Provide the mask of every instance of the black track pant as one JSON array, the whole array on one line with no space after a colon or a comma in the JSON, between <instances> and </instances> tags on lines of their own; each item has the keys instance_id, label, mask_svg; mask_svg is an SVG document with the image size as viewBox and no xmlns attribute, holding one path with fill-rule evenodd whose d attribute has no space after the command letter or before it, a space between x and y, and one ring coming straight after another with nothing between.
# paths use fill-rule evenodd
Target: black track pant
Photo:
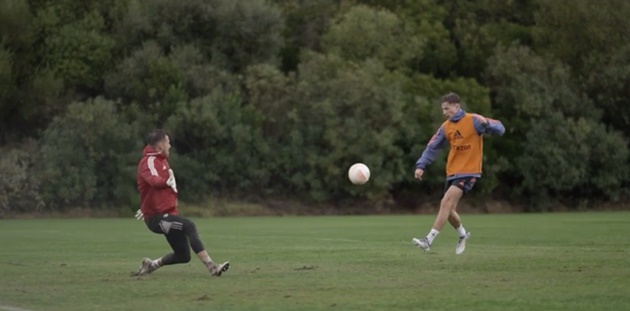
<instances>
[{"instance_id":1,"label":"black track pant","mask_svg":"<svg viewBox=\"0 0 630 311\"><path fill-rule=\"evenodd\" d=\"M173 252L164 256L162 260L163 265L169 265L189 262L191 260L190 249L191 247L195 253L205 250L203 244L199 237L195 224L188 219L176 215L160 214L152 217L145 222L148 228L153 232L159 234L163 234L171 247Z\"/></svg>"}]
</instances>

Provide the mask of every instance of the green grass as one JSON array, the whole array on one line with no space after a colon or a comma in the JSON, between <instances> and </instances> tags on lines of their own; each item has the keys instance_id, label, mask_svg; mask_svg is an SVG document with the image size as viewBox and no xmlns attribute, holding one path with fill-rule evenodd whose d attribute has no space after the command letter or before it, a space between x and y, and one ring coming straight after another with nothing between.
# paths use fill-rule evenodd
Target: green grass
<instances>
[{"instance_id":1,"label":"green grass","mask_svg":"<svg viewBox=\"0 0 630 311\"><path fill-rule=\"evenodd\" d=\"M630 255L628 251L630 231L630 212L595 213L516 215L463 215L464 223L473 234L466 251L461 257L454 254L456 235L452 227L445 228L435 241L431 253L423 253L410 244L411 237L425 235L433 221L433 216L222 218L194 219L206 245L216 261L231 260L233 268L221 278L211 278L195 256L189 264L166 267L146 277L131 277L127 274L137 268L141 258L161 256L169 250L163 237L150 233L141 222L130 219L17 220L0 221L0 311L9 306L36 310L413 310L630 310Z\"/></svg>"}]
</instances>

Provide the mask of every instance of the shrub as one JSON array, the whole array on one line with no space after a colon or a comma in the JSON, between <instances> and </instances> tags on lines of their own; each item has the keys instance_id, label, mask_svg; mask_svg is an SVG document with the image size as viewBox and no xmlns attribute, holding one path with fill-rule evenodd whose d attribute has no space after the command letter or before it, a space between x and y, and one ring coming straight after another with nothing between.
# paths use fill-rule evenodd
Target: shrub
<instances>
[{"instance_id":1,"label":"shrub","mask_svg":"<svg viewBox=\"0 0 630 311\"><path fill-rule=\"evenodd\" d=\"M30 140L17 147L13 148L0 148L0 152L4 155L0 158L0 169L3 173L3 178L0 179L0 219L4 214L16 212L32 212L41 211L45 206L39 191L40 181L34 171L34 167L39 157L37 142Z\"/></svg>"},{"instance_id":2,"label":"shrub","mask_svg":"<svg viewBox=\"0 0 630 311\"><path fill-rule=\"evenodd\" d=\"M52 207L89 206L98 202L105 205L130 199L124 188L133 187L135 180L135 165L140 156L139 134L136 127L120 117L115 107L115 103L101 98L96 98L85 102L77 102L70 104L66 113L56 118L44 132L41 142L41 160L37 164L42 184L42 198Z\"/></svg>"}]
</instances>

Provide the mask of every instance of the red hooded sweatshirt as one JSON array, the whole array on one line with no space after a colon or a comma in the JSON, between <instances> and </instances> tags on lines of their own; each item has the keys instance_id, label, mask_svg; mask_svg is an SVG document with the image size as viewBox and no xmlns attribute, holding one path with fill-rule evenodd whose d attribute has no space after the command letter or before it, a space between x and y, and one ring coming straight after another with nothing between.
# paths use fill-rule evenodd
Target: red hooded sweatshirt
<instances>
[{"instance_id":1,"label":"red hooded sweatshirt","mask_svg":"<svg viewBox=\"0 0 630 311\"><path fill-rule=\"evenodd\" d=\"M143 156L138 165L137 172L137 184L141 202L141 210L146 221L152 216L158 214L168 214L177 215L177 189L166 184L169 177L169 171L170 167L166 157L156 151L150 146L146 146L143 152Z\"/></svg>"}]
</instances>

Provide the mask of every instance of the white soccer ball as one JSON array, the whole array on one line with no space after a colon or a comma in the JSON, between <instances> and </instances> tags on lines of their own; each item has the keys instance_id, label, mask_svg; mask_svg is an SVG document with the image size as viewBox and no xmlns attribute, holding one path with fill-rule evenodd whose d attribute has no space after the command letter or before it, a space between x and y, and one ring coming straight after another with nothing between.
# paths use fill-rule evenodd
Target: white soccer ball
<instances>
[{"instance_id":1,"label":"white soccer ball","mask_svg":"<svg viewBox=\"0 0 630 311\"><path fill-rule=\"evenodd\" d=\"M362 163L355 163L349 168L348 172L348 176L351 182L358 185L364 184L369 180L370 176L370 171L368 167L364 164Z\"/></svg>"}]
</instances>

